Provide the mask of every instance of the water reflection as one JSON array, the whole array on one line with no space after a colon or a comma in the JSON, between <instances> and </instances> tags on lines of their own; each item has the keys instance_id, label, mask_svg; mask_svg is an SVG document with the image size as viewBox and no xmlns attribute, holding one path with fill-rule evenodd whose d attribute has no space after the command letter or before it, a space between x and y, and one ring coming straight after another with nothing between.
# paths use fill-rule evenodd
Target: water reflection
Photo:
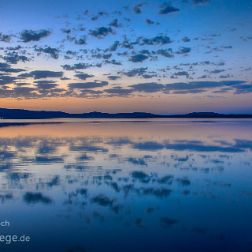
<instances>
[{"instance_id":1,"label":"water reflection","mask_svg":"<svg viewBox=\"0 0 252 252\"><path fill-rule=\"evenodd\" d=\"M221 251L250 251L252 247L251 239L252 223L252 162L252 126L251 122L230 124L221 122L214 124L196 124L178 123L178 125L157 122L145 124L129 122L120 123L88 124L83 123L52 125L32 125L4 128L0 128L0 213L2 219L8 219L13 223L8 232L17 233L31 233L32 241L28 246L14 245L5 247L5 251Z\"/></svg>"}]
</instances>

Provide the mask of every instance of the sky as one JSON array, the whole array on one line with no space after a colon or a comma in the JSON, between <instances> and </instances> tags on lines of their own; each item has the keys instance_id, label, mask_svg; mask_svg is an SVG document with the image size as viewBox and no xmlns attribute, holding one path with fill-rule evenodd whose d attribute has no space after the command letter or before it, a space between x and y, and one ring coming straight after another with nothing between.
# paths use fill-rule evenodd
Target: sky
<instances>
[{"instance_id":1,"label":"sky","mask_svg":"<svg viewBox=\"0 0 252 252\"><path fill-rule=\"evenodd\" d=\"M141 111L164 114L185 113L196 111L211 111L223 113L252 113L252 0L176 0L172 1L94 0L90 1L82 0L36 0L0 0L1 21L0 26L0 107L40 110L59 110L76 113L93 111L112 112L124 112Z\"/></svg>"}]
</instances>

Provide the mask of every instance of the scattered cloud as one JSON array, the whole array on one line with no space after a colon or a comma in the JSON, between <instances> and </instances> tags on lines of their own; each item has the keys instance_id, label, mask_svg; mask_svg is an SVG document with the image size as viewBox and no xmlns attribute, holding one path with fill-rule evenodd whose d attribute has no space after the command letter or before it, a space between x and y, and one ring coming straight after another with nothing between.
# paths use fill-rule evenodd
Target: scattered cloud
<instances>
[{"instance_id":1,"label":"scattered cloud","mask_svg":"<svg viewBox=\"0 0 252 252\"><path fill-rule=\"evenodd\" d=\"M30 57L29 59L28 57L24 55L20 55L18 52L14 51L9 51L9 53L8 51L4 57L3 55L3 59L8 63L13 64L17 64L19 62L26 62L30 61Z\"/></svg>"},{"instance_id":2,"label":"scattered cloud","mask_svg":"<svg viewBox=\"0 0 252 252\"><path fill-rule=\"evenodd\" d=\"M111 27L100 27L93 30L91 30L90 29L89 34L97 38L101 39L107 36L108 35L113 33L113 31Z\"/></svg>"},{"instance_id":3,"label":"scattered cloud","mask_svg":"<svg viewBox=\"0 0 252 252\"><path fill-rule=\"evenodd\" d=\"M56 87L58 85L54 82L56 81L46 80L38 80L40 81L36 81L35 84L39 89L51 89Z\"/></svg>"},{"instance_id":4,"label":"scattered cloud","mask_svg":"<svg viewBox=\"0 0 252 252\"><path fill-rule=\"evenodd\" d=\"M40 53L44 53L49 55L54 59L58 59L59 57L59 51L60 53L59 49L50 47L51 46L47 46L43 48L41 47L35 47L35 51Z\"/></svg>"},{"instance_id":5,"label":"scattered cloud","mask_svg":"<svg viewBox=\"0 0 252 252\"><path fill-rule=\"evenodd\" d=\"M138 84L134 84L130 86L134 91L141 92L145 92L149 93L161 91L163 88L164 90L164 86L163 84L153 83L140 83Z\"/></svg>"},{"instance_id":6,"label":"scattered cloud","mask_svg":"<svg viewBox=\"0 0 252 252\"><path fill-rule=\"evenodd\" d=\"M169 36L163 35L159 35L151 38L142 38L144 37L139 38L137 42L139 43L137 44L144 45L163 45L171 43L172 41Z\"/></svg>"},{"instance_id":7,"label":"scattered cloud","mask_svg":"<svg viewBox=\"0 0 252 252\"><path fill-rule=\"evenodd\" d=\"M175 53L185 55L191 52L191 48L187 47L182 47Z\"/></svg>"},{"instance_id":8,"label":"scattered cloud","mask_svg":"<svg viewBox=\"0 0 252 252\"><path fill-rule=\"evenodd\" d=\"M19 68L12 68L10 64L4 63L0 63L0 74L1 72L4 73L18 73L26 70Z\"/></svg>"},{"instance_id":9,"label":"scattered cloud","mask_svg":"<svg viewBox=\"0 0 252 252\"><path fill-rule=\"evenodd\" d=\"M92 67L97 66L95 67L100 67L100 65L98 64L95 65L87 63L75 63L74 65L70 65L66 64L61 67L65 70L71 71L69 70L82 70Z\"/></svg>"},{"instance_id":10,"label":"scattered cloud","mask_svg":"<svg viewBox=\"0 0 252 252\"><path fill-rule=\"evenodd\" d=\"M86 79L94 77L94 75L85 73L83 73L79 72L75 74L75 77L79 78L81 80L86 80Z\"/></svg>"},{"instance_id":11,"label":"scattered cloud","mask_svg":"<svg viewBox=\"0 0 252 252\"><path fill-rule=\"evenodd\" d=\"M68 84L69 88L72 89L87 89L98 88L103 87L108 85L108 82L106 81L94 81L92 82L86 82L76 83L72 83Z\"/></svg>"},{"instance_id":12,"label":"scattered cloud","mask_svg":"<svg viewBox=\"0 0 252 252\"><path fill-rule=\"evenodd\" d=\"M63 72L58 72L46 70L34 70L36 71L31 71L28 75L35 78L35 79L50 78L59 78L63 76Z\"/></svg>"},{"instance_id":13,"label":"scattered cloud","mask_svg":"<svg viewBox=\"0 0 252 252\"><path fill-rule=\"evenodd\" d=\"M11 35L5 34L4 34L0 32L0 42L4 42L9 43L11 40Z\"/></svg>"},{"instance_id":14,"label":"scattered cloud","mask_svg":"<svg viewBox=\"0 0 252 252\"><path fill-rule=\"evenodd\" d=\"M178 12L179 10L179 9L175 7L168 3L165 3L160 6L159 14L168 14L174 12Z\"/></svg>"},{"instance_id":15,"label":"scattered cloud","mask_svg":"<svg viewBox=\"0 0 252 252\"><path fill-rule=\"evenodd\" d=\"M148 56L144 54L138 54L131 56L129 59L129 61L136 62L134 63L142 62L147 59L148 59Z\"/></svg>"},{"instance_id":16,"label":"scattered cloud","mask_svg":"<svg viewBox=\"0 0 252 252\"><path fill-rule=\"evenodd\" d=\"M133 9L136 14L138 14L142 13L142 9L141 9L143 5L144 4L139 4L135 5Z\"/></svg>"},{"instance_id":17,"label":"scattered cloud","mask_svg":"<svg viewBox=\"0 0 252 252\"><path fill-rule=\"evenodd\" d=\"M0 73L0 85L12 84L16 79L15 77L7 75L1 75Z\"/></svg>"},{"instance_id":18,"label":"scattered cloud","mask_svg":"<svg viewBox=\"0 0 252 252\"><path fill-rule=\"evenodd\" d=\"M36 30L38 31L32 30L25 30L20 33L20 37L21 41L26 43L27 42L38 41L50 35L52 33L48 30L42 29L44 30Z\"/></svg>"},{"instance_id":19,"label":"scattered cloud","mask_svg":"<svg viewBox=\"0 0 252 252\"><path fill-rule=\"evenodd\" d=\"M191 1L195 4L205 4L210 2L210 0L193 0Z\"/></svg>"}]
</instances>

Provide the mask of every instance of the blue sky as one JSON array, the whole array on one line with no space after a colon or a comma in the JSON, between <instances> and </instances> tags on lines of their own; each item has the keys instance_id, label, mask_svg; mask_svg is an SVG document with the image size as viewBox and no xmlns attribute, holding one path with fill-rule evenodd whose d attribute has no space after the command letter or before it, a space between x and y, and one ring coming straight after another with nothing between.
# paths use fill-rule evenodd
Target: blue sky
<instances>
[{"instance_id":1,"label":"blue sky","mask_svg":"<svg viewBox=\"0 0 252 252\"><path fill-rule=\"evenodd\" d=\"M110 0L80 1L27 1L2 0L0 4L1 19L0 34L0 106L36 109L57 109L74 112L81 112L96 110L113 112L124 111L147 111L161 113L180 113L205 110L221 112L252 113L252 84L251 80L252 66L251 60L252 48L252 1L224 0L195 0L159 1L114 1Z\"/></svg>"}]
</instances>

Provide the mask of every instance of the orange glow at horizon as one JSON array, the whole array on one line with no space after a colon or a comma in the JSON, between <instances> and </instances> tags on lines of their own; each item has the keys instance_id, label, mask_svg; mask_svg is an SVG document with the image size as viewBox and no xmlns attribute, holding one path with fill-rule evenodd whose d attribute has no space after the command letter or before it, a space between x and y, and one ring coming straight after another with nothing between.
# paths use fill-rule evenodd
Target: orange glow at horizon
<instances>
[{"instance_id":1,"label":"orange glow at horizon","mask_svg":"<svg viewBox=\"0 0 252 252\"><path fill-rule=\"evenodd\" d=\"M227 97L222 96L209 99L205 96L195 95L183 95L183 100L180 95L160 95L145 97L138 96L125 98L119 97L112 97L92 99L68 97L41 99L26 99L4 98L0 98L0 107L5 108L13 108L35 110L58 110L73 113L78 113L94 111L109 112L113 113L120 112L127 112L140 111L156 113L184 113L192 111L217 111L221 108L224 112L231 108L235 111L244 108L248 110L251 109L250 102L251 98L249 94L242 94L244 95L235 96L235 95Z\"/></svg>"}]
</instances>

